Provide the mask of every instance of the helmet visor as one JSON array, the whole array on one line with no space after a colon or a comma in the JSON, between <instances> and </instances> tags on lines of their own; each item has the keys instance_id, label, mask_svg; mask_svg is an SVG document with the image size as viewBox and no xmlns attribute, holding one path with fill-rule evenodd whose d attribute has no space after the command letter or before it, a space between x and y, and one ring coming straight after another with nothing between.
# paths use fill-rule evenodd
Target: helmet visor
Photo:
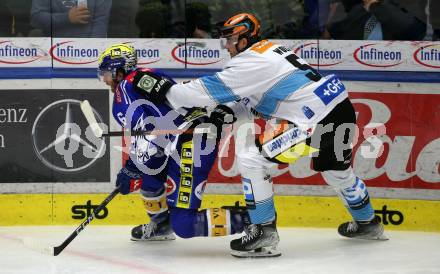
<instances>
[{"instance_id":1,"label":"helmet visor","mask_svg":"<svg viewBox=\"0 0 440 274\"><path fill-rule=\"evenodd\" d=\"M235 46L238 42L238 36L236 35L232 36L226 37L221 37L220 40L220 45L222 49L226 49L230 46Z\"/></svg>"},{"instance_id":2,"label":"helmet visor","mask_svg":"<svg viewBox=\"0 0 440 274\"><path fill-rule=\"evenodd\" d=\"M105 82L106 79L112 79L113 77L112 72L108 70L102 70L98 69L97 72L97 74L99 81L104 82Z\"/></svg>"},{"instance_id":3,"label":"helmet visor","mask_svg":"<svg viewBox=\"0 0 440 274\"><path fill-rule=\"evenodd\" d=\"M230 26L225 26L221 28L220 29L220 33L221 37L228 37L237 34L241 34L245 33L250 30L250 26L249 23L245 22Z\"/></svg>"}]
</instances>

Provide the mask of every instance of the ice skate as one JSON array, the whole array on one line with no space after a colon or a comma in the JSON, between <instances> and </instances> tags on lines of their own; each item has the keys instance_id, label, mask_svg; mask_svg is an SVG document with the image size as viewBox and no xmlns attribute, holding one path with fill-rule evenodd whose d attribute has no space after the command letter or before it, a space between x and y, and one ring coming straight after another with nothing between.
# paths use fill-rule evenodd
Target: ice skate
<instances>
[{"instance_id":1,"label":"ice skate","mask_svg":"<svg viewBox=\"0 0 440 274\"><path fill-rule=\"evenodd\" d=\"M354 238L372 240L389 240L384 234L384 229L383 225L379 222L379 217L375 216L373 220L365 222L353 221L344 223L340 225L338 229L338 233L342 236L350 238Z\"/></svg>"},{"instance_id":2,"label":"ice skate","mask_svg":"<svg viewBox=\"0 0 440 274\"><path fill-rule=\"evenodd\" d=\"M168 220L158 223L151 221L150 223L137 226L132 229L131 235L131 240L136 241L166 241L175 240L176 238Z\"/></svg>"},{"instance_id":3,"label":"ice skate","mask_svg":"<svg viewBox=\"0 0 440 274\"><path fill-rule=\"evenodd\" d=\"M232 250L231 255L235 257L244 258L274 257L280 256L281 254L276 248L279 242L279 238L278 233L276 229L275 221L270 223L264 224L252 224L248 226L245 230L246 236L245 234L242 238L231 241L230 246Z\"/></svg>"}]
</instances>

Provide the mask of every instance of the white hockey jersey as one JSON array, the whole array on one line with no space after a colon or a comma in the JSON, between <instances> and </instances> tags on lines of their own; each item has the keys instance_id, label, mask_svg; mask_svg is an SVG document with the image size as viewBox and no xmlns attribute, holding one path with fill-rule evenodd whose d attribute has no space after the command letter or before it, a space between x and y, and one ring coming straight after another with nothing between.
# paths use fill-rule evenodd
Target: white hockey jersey
<instances>
[{"instance_id":1,"label":"white hockey jersey","mask_svg":"<svg viewBox=\"0 0 440 274\"><path fill-rule=\"evenodd\" d=\"M263 40L231 59L225 66L223 70L211 76L205 76L189 82L175 85L169 90L166 97L175 110L181 107L208 107L235 101L245 99L253 112L267 119L276 118L288 120L303 128L308 128L313 126L321 120L339 103L347 97L347 93L343 85L336 76L332 75L325 77L321 77L318 72L311 67L302 59L297 56L289 49L283 46L275 44L267 40Z\"/></svg>"}]
</instances>

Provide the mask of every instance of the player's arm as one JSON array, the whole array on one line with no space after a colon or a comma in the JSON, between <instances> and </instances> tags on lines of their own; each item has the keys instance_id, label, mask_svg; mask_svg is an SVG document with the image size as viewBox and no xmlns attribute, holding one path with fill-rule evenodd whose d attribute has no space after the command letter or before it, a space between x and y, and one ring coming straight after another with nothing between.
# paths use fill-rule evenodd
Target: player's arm
<instances>
[{"instance_id":1,"label":"player's arm","mask_svg":"<svg viewBox=\"0 0 440 274\"><path fill-rule=\"evenodd\" d=\"M266 69L270 65L261 58L257 57L249 59L236 57L230 61L222 71L210 76L205 76L189 82L172 86L166 95L168 101L175 110L181 107L211 107L220 104L224 104L239 100L244 97L250 96L254 92L260 82L264 81L265 77L264 73Z\"/></svg>"},{"instance_id":2,"label":"player's arm","mask_svg":"<svg viewBox=\"0 0 440 274\"><path fill-rule=\"evenodd\" d=\"M165 94L175 83L171 78L156 70L150 69L140 69L135 75L133 79L133 88L139 93L146 97L145 98L154 103L163 103L165 100Z\"/></svg>"},{"instance_id":3,"label":"player's arm","mask_svg":"<svg viewBox=\"0 0 440 274\"><path fill-rule=\"evenodd\" d=\"M182 107L212 107L217 105L235 101L252 94L261 82L265 80L265 74L267 70L272 64L260 56L252 55L242 57L237 57L229 61L225 69L213 75L202 77L192 81L177 84L167 83L166 77L159 75L152 70L145 72L143 76L135 80L137 87L142 89L142 94L151 101L157 103L168 101L174 109L178 109Z\"/></svg>"}]
</instances>

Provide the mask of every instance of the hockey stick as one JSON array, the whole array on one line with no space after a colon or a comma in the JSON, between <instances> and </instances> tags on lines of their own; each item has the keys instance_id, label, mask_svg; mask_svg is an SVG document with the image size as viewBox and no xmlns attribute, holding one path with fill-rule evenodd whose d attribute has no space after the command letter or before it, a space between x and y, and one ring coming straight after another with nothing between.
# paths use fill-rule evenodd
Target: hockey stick
<instances>
[{"instance_id":1,"label":"hockey stick","mask_svg":"<svg viewBox=\"0 0 440 274\"><path fill-rule=\"evenodd\" d=\"M99 138L104 137L109 137L124 136L128 134L132 136L147 135L158 135L175 134L173 135L182 134L205 133L212 134L217 131L211 128L205 128L185 129L163 130L139 131L118 131L114 132L110 131L108 133L104 133L103 129L99 125L97 121L92 108L88 100L84 100L80 105L81 110L90 126L95 136Z\"/></svg>"},{"instance_id":2,"label":"hockey stick","mask_svg":"<svg viewBox=\"0 0 440 274\"><path fill-rule=\"evenodd\" d=\"M66 239L61 245L53 247L53 255L56 256L60 254L78 235L95 217L119 192L119 188L116 188L111 194L107 196L105 200L98 206L86 220Z\"/></svg>"}]
</instances>

